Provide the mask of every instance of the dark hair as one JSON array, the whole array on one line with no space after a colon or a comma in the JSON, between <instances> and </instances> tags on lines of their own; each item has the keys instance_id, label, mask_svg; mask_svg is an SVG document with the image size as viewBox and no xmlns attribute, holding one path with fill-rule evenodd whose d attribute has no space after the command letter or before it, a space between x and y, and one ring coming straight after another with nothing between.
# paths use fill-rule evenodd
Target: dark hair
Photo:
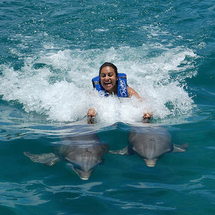
<instances>
[{"instance_id":1,"label":"dark hair","mask_svg":"<svg viewBox=\"0 0 215 215\"><path fill-rule=\"evenodd\" d=\"M103 68L107 66L112 67L114 69L116 76L118 76L118 72L117 68L114 64L107 62L105 62L100 68L99 73L99 77L102 69Z\"/></svg>"}]
</instances>

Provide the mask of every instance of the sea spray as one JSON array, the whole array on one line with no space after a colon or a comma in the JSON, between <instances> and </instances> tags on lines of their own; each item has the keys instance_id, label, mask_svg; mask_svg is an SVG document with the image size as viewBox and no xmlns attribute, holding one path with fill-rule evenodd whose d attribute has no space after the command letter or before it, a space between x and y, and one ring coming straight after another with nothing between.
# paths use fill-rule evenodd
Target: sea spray
<instances>
[{"instance_id":1,"label":"sea spray","mask_svg":"<svg viewBox=\"0 0 215 215\"><path fill-rule=\"evenodd\" d=\"M117 121L128 122L141 121L144 112L149 111L154 113L154 119L162 119L168 116L183 116L188 117L194 106L192 98L186 88L186 84L185 79L197 75L192 63L196 57L193 51L182 47L174 48L166 48L162 50L162 54L156 54L154 57L148 58L146 47L122 47L117 49L113 48L101 50L97 49L93 50L82 50L78 49L74 50L47 51L47 53L39 52L36 57L25 57L24 64L18 71L8 65L1 65L2 74L0 90L4 100L10 101L15 99L22 104L24 109L28 113L32 111L46 115L48 120L65 121L76 121L84 118L89 108L94 107L98 113L98 120L115 122ZM118 71L126 73L128 78L128 85L137 91L145 100L141 105L136 100L127 100L123 102L114 97L102 98L96 93L91 84L91 79L98 74L99 67L105 61L113 62L118 67ZM143 52L146 52L144 56Z\"/></svg>"}]
</instances>

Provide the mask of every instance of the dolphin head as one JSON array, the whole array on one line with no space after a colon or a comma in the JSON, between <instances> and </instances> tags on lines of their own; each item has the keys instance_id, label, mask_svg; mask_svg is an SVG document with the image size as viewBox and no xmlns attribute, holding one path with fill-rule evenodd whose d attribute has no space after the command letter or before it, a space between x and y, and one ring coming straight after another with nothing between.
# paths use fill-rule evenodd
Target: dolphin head
<instances>
[{"instance_id":1,"label":"dolphin head","mask_svg":"<svg viewBox=\"0 0 215 215\"><path fill-rule=\"evenodd\" d=\"M151 160L145 158L143 159L148 167L154 167L158 159L157 158L153 159L149 159Z\"/></svg>"},{"instance_id":2,"label":"dolphin head","mask_svg":"<svg viewBox=\"0 0 215 215\"><path fill-rule=\"evenodd\" d=\"M84 180L88 180L90 178L91 174L92 173L94 169L93 168L91 169L86 170L85 168L85 170L80 167L80 166L72 164L73 163L67 163L66 167L70 169L68 170L71 170L75 172L80 178L80 179Z\"/></svg>"},{"instance_id":3,"label":"dolphin head","mask_svg":"<svg viewBox=\"0 0 215 215\"><path fill-rule=\"evenodd\" d=\"M69 170L73 170L82 180L88 180L93 170L97 168L99 164L101 164L103 160L102 158L107 151L108 149L108 145L106 144L102 144L92 140L87 141L87 139L84 143L83 140L79 144L75 143L70 145L61 147L61 151L59 153L64 159L66 161L66 165Z\"/></svg>"},{"instance_id":4,"label":"dolphin head","mask_svg":"<svg viewBox=\"0 0 215 215\"><path fill-rule=\"evenodd\" d=\"M91 175L91 174L93 171L94 170L90 170L86 172L80 169L73 169L78 175L80 178L80 179L84 180L88 180Z\"/></svg>"}]
</instances>

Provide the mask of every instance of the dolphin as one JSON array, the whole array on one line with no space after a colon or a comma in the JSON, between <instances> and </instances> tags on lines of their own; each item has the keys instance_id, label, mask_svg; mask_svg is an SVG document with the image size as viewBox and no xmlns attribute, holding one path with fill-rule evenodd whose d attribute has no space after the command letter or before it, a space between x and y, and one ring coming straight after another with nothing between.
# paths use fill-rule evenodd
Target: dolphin
<instances>
[{"instance_id":1,"label":"dolphin","mask_svg":"<svg viewBox=\"0 0 215 215\"><path fill-rule=\"evenodd\" d=\"M129 146L128 146L121 150L113 151L109 151L109 153L115 154L128 155L136 153L137 154L143 159L148 167L154 167L157 161L160 157L166 153L173 152L183 152L187 150L188 144L178 145L172 144L171 140L171 136L170 134L165 128L156 126L140 126L142 127L134 126L136 127L132 127L130 132L128 136Z\"/></svg>"},{"instance_id":2,"label":"dolphin","mask_svg":"<svg viewBox=\"0 0 215 215\"><path fill-rule=\"evenodd\" d=\"M78 174L79 177L83 180L88 180L91 175L93 171L98 165L102 163L104 154L108 151L110 145L102 143L96 134L88 134L88 135L68 137L64 139L61 143L54 148L54 153L40 154L32 154L29 152L24 152L24 155L30 158L33 162L37 163L41 163L46 165L51 166L60 161L65 160L69 169L71 169Z\"/></svg>"}]
</instances>

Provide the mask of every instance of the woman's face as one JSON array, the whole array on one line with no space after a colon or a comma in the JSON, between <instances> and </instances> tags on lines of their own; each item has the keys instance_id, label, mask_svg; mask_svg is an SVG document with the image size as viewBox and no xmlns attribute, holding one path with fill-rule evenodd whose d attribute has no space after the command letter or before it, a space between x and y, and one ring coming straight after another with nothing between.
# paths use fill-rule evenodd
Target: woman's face
<instances>
[{"instance_id":1,"label":"woman's face","mask_svg":"<svg viewBox=\"0 0 215 215\"><path fill-rule=\"evenodd\" d=\"M118 91L117 90L116 82L118 81L118 77L116 75L115 71L112 67L108 66L104 67L103 67L100 73L100 81L103 88L110 93Z\"/></svg>"}]
</instances>

